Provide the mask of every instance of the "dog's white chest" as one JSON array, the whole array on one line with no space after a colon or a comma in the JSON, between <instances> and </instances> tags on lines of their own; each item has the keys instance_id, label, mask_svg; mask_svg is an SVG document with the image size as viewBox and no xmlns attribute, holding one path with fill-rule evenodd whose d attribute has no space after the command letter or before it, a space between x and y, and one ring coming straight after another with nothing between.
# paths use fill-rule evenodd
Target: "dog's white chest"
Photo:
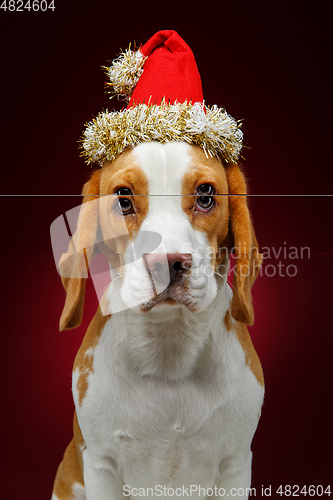
<instances>
[{"instance_id":1,"label":"dog's white chest","mask_svg":"<svg viewBox=\"0 0 333 500\"><path fill-rule=\"evenodd\" d=\"M190 377L174 383L159 381L147 376L140 379L124 377L113 364L117 357L117 347L109 341L110 332L104 331L94 353L94 370L89 376L87 394L81 406L77 404L77 413L89 452L93 455L97 466L115 470L125 485L145 488L157 485L170 485L174 488L194 484L209 488L218 481L224 461L249 449L262 400L262 389L251 372L244 364L244 354L236 338L230 336L229 342L221 356L222 362L209 374L199 377ZM75 400L75 388L79 373L75 373L73 383ZM223 368L223 356L228 361Z\"/></svg>"},{"instance_id":2,"label":"dog's white chest","mask_svg":"<svg viewBox=\"0 0 333 500\"><path fill-rule=\"evenodd\" d=\"M212 412L208 399L204 395L192 388L188 388L187 395L181 394L181 389L176 393L173 389L161 387L159 395L155 389L142 398L141 392L133 400L136 410L131 420L121 424L120 420L109 422L113 430L112 443L111 447L117 458L118 470L120 469L125 484L133 484L147 487L157 484L179 484L193 483L199 479L204 484L212 484L218 472L214 458L221 444L220 439L214 440L214 436L221 421L219 408ZM126 412L124 408L120 412L124 420Z\"/></svg>"}]
</instances>

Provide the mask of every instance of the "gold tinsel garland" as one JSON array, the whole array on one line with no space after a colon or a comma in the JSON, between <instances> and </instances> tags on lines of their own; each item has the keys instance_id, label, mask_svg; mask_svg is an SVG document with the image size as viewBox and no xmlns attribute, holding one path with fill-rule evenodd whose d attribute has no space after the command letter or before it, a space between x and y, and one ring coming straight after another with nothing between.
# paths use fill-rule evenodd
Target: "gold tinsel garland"
<instances>
[{"instance_id":1,"label":"gold tinsel garland","mask_svg":"<svg viewBox=\"0 0 333 500\"><path fill-rule=\"evenodd\" d=\"M209 107L204 104L187 102L171 104L162 101L161 105L152 105L140 104L120 112L101 112L87 125L80 140L82 153L87 163L97 163L101 165L106 161L112 161L126 149L144 142L155 141L161 142L182 141L200 146L208 156L215 156L225 163L237 163L242 147L243 134L240 129L241 123L226 113L224 109L216 106Z\"/></svg>"}]
</instances>

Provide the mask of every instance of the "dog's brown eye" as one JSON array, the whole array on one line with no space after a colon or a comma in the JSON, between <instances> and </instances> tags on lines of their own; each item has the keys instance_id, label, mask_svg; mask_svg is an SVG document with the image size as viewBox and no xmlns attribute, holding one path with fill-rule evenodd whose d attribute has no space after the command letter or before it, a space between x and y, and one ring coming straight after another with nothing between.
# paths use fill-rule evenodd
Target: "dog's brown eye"
<instances>
[{"instance_id":1,"label":"dog's brown eye","mask_svg":"<svg viewBox=\"0 0 333 500\"><path fill-rule=\"evenodd\" d=\"M196 210L203 212L207 212L211 210L215 203L214 199L212 196L215 192L213 186L207 183L200 185L197 189L197 193L199 196L196 201Z\"/></svg>"},{"instance_id":2,"label":"dog's brown eye","mask_svg":"<svg viewBox=\"0 0 333 500\"><path fill-rule=\"evenodd\" d=\"M116 193L119 196L117 205L116 207L117 211L123 215L126 215L134 212L133 206L131 200L123 196L131 196L132 194L131 190L128 188L122 187L117 190Z\"/></svg>"}]
</instances>

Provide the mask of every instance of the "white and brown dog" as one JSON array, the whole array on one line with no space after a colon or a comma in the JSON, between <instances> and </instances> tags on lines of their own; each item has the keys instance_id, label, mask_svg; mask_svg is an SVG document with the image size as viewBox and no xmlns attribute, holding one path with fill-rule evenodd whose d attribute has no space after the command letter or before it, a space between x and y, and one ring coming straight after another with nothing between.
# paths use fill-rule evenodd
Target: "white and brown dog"
<instances>
[{"instance_id":1,"label":"white and brown dog","mask_svg":"<svg viewBox=\"0 0 333 500\"><path fill-rule=\"evenodd\" d=\"M76 253L71 262L72 273L62 279L68 295L60 323L61 329L77 327L82 317L85 279L78 277L77 271L92 257L97 232L103 235L104 251L110 262L112 282L103 299L112 314L103 315L99 308L89 327L76 357L73 372L73 393L76 409L74 417L74 437L67 449L56 476L52 500L117 500L142 496L154 499L187 497L204 498L227 496L246 499L251 481L251 443L260 415L264 392L262 368L245 325L253 323L251 288L260 268L261 260L246 201L246 184L238 165L223 166L217 158L207 158L201 148L181 142L167 143L148 142L126 151L94 173L83 189L84 198L77 230L84 251ZM136 259L131 258L132 246L144 232L161 235L160 242L154 250ZM228 252L232 249L237 261L232 290L227 282ZM123 231L116 229L125 223L130 237L116 237Z\"/></svg>"}]
</instances>

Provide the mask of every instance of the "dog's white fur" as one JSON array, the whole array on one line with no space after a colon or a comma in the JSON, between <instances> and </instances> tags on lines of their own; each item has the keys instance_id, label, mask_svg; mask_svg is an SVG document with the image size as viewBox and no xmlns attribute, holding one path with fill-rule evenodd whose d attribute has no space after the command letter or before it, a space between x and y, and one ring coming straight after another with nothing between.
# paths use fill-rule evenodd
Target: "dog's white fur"
<instances>
[{"instance_id":1,"label":"dog's white fur","mask_svg":"<svg viewBox=\"0 0 333 500\"><path fill-rule=\"evenodd\" d=\"M173 303L162 301L146 312L139 305L151 302L151 282L142 259L133 260L131 243L126 247L121 271L112 269L112 283L105 297L112 313L82 356L91 361L91 366L76 364L73 374L73 392L77 418L82 436L76 444L77 454L82 453L84 485L68 470L66 486L66 460L58 474L52 500L118 500L145 493L150 498L180 498L179 492L192 490L192 498L211 498L209 487L235 498L246 498L251 479L251 441L257 425L263 399L263 385L254 372L249 356L237 331L239 323L229 316L229 327L224 319L231 309L233 293L226 279L228 259L224 259L218 275L206 270L214 268L211 251L212 238L193 224L181 203L185 177L193 168L197 148L181 143L144 143L127 154L135 167L141 170L148 181L149 195L165 195L150 197L148 209L139 231L153 231L162 235L162 241L153 253L192 253L192 267L184 288L179 283L169 295ZM170 488L168 495L151 494L157 485ZM208 491L205 496L193 491L194 484ZM80 396L82 376L86 382L84 397ZM195 169L200 163L200 154L195 160ZM225 198L225 206L228 211L228 197ZM225 174L221 164L221 176Z\"/></svg>"}]
</instances>

